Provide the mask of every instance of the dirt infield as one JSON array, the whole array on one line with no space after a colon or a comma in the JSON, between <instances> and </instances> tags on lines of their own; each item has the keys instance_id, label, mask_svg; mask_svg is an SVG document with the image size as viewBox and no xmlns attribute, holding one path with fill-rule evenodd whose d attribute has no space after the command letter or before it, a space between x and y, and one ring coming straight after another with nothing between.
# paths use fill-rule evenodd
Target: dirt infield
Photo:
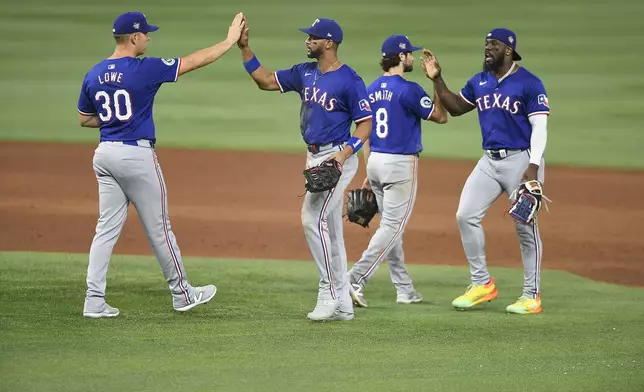
<instances>
[{"instance_id":1,"label":"dirt infield","mask_svg":"<svg viewBox=\"0 0 644 392\"><path fill-rule=\"evenodd\" d=\"M169 211L173 228L183 255L194 256L287 259L307 260L311 258L300 223L303 155L175 150L160 148L158 154L168 187ZM644 173L551 167L546 169L546 194L554 201L549 212L542 212L541 229L544 245L544 268L565 270L598 280L629 285L644 286L644 205L636 196L644 193ZM88 252L97 218L97 185L92 169L93 146L48 144L0 143L0 250L18 250ZM455 220L455 214L462 186L473 166L474 162L451 162L422 159L420 167L419 192L414 212L405 235L405 254L408 263L466 265ZM499 198L484 220L489 266L521 267L518 242L511 219L504 215L505 201ZM135 211L131 206L128 221L115 249L115 253L152 254ZM350 263L359 257L376 227L365 229L346 223L345 236ZM364 177L363 162L352 186L358 186Z\"/></svg>"}]
</instances>

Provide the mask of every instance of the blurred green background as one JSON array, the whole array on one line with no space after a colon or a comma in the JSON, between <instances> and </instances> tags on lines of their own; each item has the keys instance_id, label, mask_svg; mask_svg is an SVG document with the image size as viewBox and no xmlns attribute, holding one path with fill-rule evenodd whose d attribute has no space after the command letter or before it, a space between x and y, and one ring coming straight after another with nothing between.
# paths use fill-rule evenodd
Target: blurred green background
<instances>
[{"instance_id":1,"label":"blurred green background","mask_svg":"<svg viewBox=\"0 0 644 392\"><path fill-rule=\"evenodd\" d=\"M305 60L304 35L296 29L310 25L316 17L336 18L346 31L339 58L357 70L367 84L379 75L379 49L384 38L393 33L407 34L413 43L433 49L440 60L448 86L457 92L482 65L484 36L490 28L502 26L514 29L518 37L518 50L524 58L523 65L544 80L552 110L549 122L549 141L546 156L549 163L644 168L641 151L644 141L640 118L644 110L644 64L641 43L644 32L644 2L637 0L618 0L608 3L592 0L517 2L463 0L443 3L414 0L403 2L372 0L309 2L242 0L231 2L197 0L171 1L116 1L107 2L27 0L0 4L0 31L3 37L0 79L2 114L1 140L36 140L97 143L97 131L79 128L75 107L82 78L94 64L112 53L111 25L118 13L136 10L144 12L151 23L162 26L153 36L147 56L178 57L225 39L228 26L236 12L243 11L249 19L252 46L261 62L273 71ZM298 126L299 98L295 92L282 96L278 93L260 92L243 69L237 47L213 65L182 77L179 84L163 86L156 100L155 115L160 146L202 148L302 151L303 146ZM440 126L426 123L424 136L425 156L474 159L480 156L481 137L475 112ZM431 85L418 69L408 76L432 91Z\"/></svg>"}]
</instances>

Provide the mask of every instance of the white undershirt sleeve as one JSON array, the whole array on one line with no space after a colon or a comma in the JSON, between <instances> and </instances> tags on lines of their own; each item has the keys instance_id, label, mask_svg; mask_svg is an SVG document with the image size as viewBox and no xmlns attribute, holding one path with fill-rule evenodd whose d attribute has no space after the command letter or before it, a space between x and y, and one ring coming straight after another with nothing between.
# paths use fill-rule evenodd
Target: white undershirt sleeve
<instances>
[{"instance_id":1,"label":"white undershirt sleeve","mask_svg":"<svg viewBox=\"0 0 644 392\"><path fill-rule=\"evenodd\" d=\"M529 117L529 120L532 126L532 131L530 145L531 143L531 153L529 162L538 165L540 165L542 158L546 148L547 136L547 120L548 116L545 114L536 114Z\"/></svg>"}]
</instances>

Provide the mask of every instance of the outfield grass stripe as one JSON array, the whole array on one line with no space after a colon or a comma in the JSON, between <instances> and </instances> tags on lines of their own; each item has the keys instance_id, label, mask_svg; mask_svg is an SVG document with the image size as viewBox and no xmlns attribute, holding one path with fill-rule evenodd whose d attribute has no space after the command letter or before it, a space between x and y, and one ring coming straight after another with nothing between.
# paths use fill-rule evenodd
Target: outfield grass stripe
<instances>
[{"instance_id":1,"label":"outfield grass stripe","mask_svg":"<svg viewBox=\"0 0 644 392\"><path fill-rule=\"evenodd\" d=\"M4 391L101 391L216 390L255 391L368 389L373 391L412 390L452 391L457 390L533 391L552 390L581 391L639 391L644 383L641 360L644 349L642 329L644 290L595 282L563 272L545 270L542 279L545 314L525 317L506 315L503 308L521 293L522 271L517 269L492 268L500 291L500 299L468 313L451 310L450 301L464 290L468 275L467 268L410 265L409 270L427 302L416 306L395 305L395 292L386 273L377 273L366 291L371 307L356 310L356 321L345 323L312 324L304 316L315 305L317 270L312 262L184 258L189 280L198 284L216 282L220 291L211 303L183 315L173 311L169 292L154 257L114 255L108 276L108 301L123 312L114 320L88 320L81 317L87 254L0 252L0 389ZM516 375L536 375L537 383Z\"/></svg>"}]
</instances>

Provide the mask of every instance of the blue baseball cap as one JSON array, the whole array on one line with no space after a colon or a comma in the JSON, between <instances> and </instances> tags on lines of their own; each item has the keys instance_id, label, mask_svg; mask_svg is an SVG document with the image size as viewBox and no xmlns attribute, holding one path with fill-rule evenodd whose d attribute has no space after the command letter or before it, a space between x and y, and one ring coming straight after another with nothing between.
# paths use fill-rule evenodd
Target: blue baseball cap
<instances>
[{"instance_id":1,"label":"blue baseball cap","mask_svg":"<svg viewBox=\"0 0 644 392\"><path fill-rule=\"evenodd\" d=\"M506 28L496 28L487 33L486 39L495 39L505 44L513 49L513 59L518 61L523 58L517 53L516 48L517 41L516 34L510 30Z\"/></svg>"},{"instance_id":2,"label":"blue baseball cap","mask_svg":"<svg viewBox=\"0 0 644 392\"><path fill-rule=\"evenodd\" d=\"M299 30L303 32L312 36L321 38L328 39L339 44L343 41L343 32L341 27L336 21L331 19L319 18L314 21L310 28L300 28Z\"/></svg>"},{"instance_id":3,"label":"blue baseball cap","mask_svg":"<svg viewBox=\"0 0 644 392\"><path fill-rule=\"evenodd\" d=\"M118 16L114 23L112 33L115 35L129 34L137 32L147 33L156 31L160 28L157 26L148 24L147 20L144 14L139 12L128 12Z\"/></svg>"},{"instance_id":4,"label":"blue baseball cap","mask_svg":"<svg viewBox=\"0 0 644 392\"><path fill-rule=\"evenodd\" d=\"M383 42L382 47L382 53L383 57L390 57L395 56L401 53L411 52L416 51L422 49L421 47L413 46L407 36L403 35L392 35Z\"/></svg>"}]
</instances>

